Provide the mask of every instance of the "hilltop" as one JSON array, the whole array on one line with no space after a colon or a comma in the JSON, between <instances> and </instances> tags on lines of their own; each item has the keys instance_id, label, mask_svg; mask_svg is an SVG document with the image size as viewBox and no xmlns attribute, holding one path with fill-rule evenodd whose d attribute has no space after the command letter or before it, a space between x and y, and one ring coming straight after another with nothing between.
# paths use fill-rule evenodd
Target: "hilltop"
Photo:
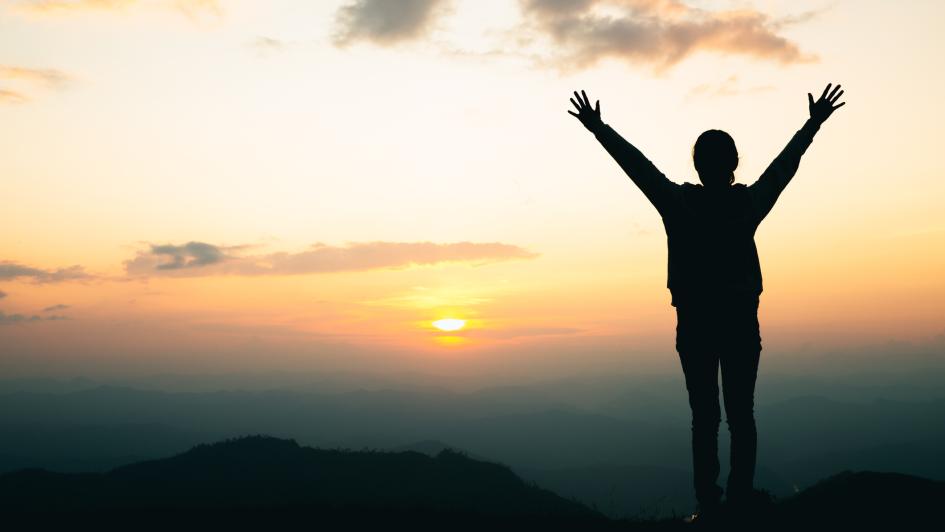
<instances>
[{"instance_id":1,"label":"hilltop","mask_svg":"<svg viewBox=\"0 0 945 532\"><path fill-rule=\"evenodd\" d=\"M311 523L369 527L393 524L452 528L502 522L547 528L573 524L592 528L609 523L602 515L578 503L524 482L505 466L473 459L446 448L433 457L415 451L387 452L369 450L317 449L300 446L293 440L251 436L197 447L173 457L130 464L104 473L57 473L34 469L0 475L0 511L26 518L69 521L80 519L132 521L146 515L150 523L154 519L195 523L205 521L232 526L258 523L266 526Z\"/></svg>"},{"instance_id":2,"label":"hilltop","mask_svg":"<svg viewBox=\"0 0 945 532\"><path fill-rule=\"evenodd\" d=\"M655 521L611 520L595 510L520 479L507 466L480 460L445 447L433 456L414 451L389 451L305 448L294 441L264 436L252 436L197 446L173 457L130 464L102 473L57 473L34 468L0 475L0 510L9 518L28 519L34 526L47 523L113 525L131 528L172 525L175 529L202 528L256 528L270 530L297 528L342 527L349 530L385 527L420 529L635 530L687 530L678 519ZM945 483L895 473L845 472L818 483L796 495L768 507L759 518L764 530L828 530L884 527L907 530L933 525L935 509L945 500Z\"/></svg>"}]
</instances>

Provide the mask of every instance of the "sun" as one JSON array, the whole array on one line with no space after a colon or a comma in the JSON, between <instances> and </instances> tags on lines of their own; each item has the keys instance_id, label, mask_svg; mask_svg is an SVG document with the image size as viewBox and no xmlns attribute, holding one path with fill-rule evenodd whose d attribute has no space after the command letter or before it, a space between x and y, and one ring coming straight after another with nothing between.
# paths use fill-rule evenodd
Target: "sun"
<instances>
[{"instance_id":1,"label":"sun","mask_svg":"<svg viewBox=\"0 0 945 532\"><path fill-rule=\"evenodd\" d=\"M432 325L438 329L444 331L456 331L461 329L466 325L466 320L457 319L451 318L445 318L432 322Z\"/></svg>"}]
</instances>

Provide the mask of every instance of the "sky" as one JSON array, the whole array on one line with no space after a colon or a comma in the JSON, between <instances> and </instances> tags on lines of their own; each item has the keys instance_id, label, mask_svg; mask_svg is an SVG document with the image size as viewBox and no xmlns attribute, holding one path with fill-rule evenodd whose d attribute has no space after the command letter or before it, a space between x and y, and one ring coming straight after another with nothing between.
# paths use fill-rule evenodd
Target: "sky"
<instances>
[{"instance_id":1,"label":"sky","mask_svg":"<svg viewBox=\"0 0 945 532\"><path fill-rule=\"evenodd\" d=\"M842 82L847 104L820 129L796 176L756 235L765 281L760 310L764 350L785 357L804 350L860 349L892 342L939 346L945 330L945 168L938 144L945 133L940 22L945 6L938 1L401 0L2 0L0 9L0 371L6 376L345 370L546 375L585 371L630 371L677 363L673 349L675 318L666 284L665 234L658 215L587 130L565 112L575 88L600 101L603 119L644 152L672 181L698 182L691 161L691 144L704 129L721 128L733 135L741 155L736 181L751 184L807 118L807 94ZM458 332L436 329L440 319L465 320Z\"/></svg>"}]
</instances>

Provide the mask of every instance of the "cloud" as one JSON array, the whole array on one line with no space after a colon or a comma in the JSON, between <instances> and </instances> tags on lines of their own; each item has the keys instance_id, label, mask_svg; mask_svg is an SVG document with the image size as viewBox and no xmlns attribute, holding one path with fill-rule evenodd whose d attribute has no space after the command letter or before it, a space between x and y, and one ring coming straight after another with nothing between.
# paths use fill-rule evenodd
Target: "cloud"
<instances>
[{"instance_id":1,"label":"cloud","mask_svg":"<svg viewBox=\"0 0 945 532\"><path fill-rule=\"evenodd\" d=\"M15 314L7 314L0 310L0 325L22 323L43 320L39 315L26 315L17 313Z\"/></svg>"},{"instance_id":2,"label":"cloud","mask_svg":"<svg viewBox=\"0 0 945 532\"><path fill-rule=\"evenodd\" d=\"M229 248L224 248L200 242L190 242L181 246L165 245L151 246L150 255L166 258L167 261L156 265L157 270L172 270L201 267L219 263L229 258L224 251Z\"/></svg>"},{"instance_id":3,"label":"cloud","mask_svg":"<svg viewBox=\"0 0 945 532\"><path fill-rule=\"evenodd\" d=\"M241 254L248 246L220 246L199 242L191 242L181 245L151 245L149 249L141 251L133 258L125 262L126 273L133 276L188 276L233 275L253 276L268 275L290 275L407 268L412 265L431 265L450 262L463 262L479 264L508 260L533 258L538 255L517 246L500 243L483 243L463 242L442 244L430 242L377 242L351 243L344 246L334 246L318 243L303 251L292 253L283 252L249 255Z\"/></svg>"},{"instance_id":4,"label":"cloud","mask_svg":"<svg viewBox=\"0 0 945 532\"><path fill-rule=\"evenodd\" d=\"M21 278L31 279L37 283L50 283L80 280L87 280L94 277L90 274L85 272L84 268L78 265L52 270L48 270L27 266L13 262L5 261L0 263L0 281L7 280L13 280Z\"/></svg>"},{"instance_id":5,"label":"cloud","mask_svg":"<svg viewBox=\"0 0 945 532\"><path fill-rule=\"evenodd\" d=\"M69 306L71 305L61 304L57 304L55 305L49 306L42 309L42 312L52 312L60 310L65 310L71 307Z\"/></svg>"},{"instance_id":6,"label":"cloud","mask_svg":"<svg viewBox=\"0 0 945 532\"><path fill-rule=\"evenodd\" d=\"M687 95L690 97L720 97L733 96L751 93L765 92L774 90L774 87L770 85L758 85L749 87L745 87L741 85L737 76L733 75L718 83L706 83L700 84L692 88Z\"/></svg>"},{"instance_id":7,"label":"cloud","mask_svg":"<svg viewBox=\"0 0 945 532\"><path fill-rule=\"evenodd\" d=\"M53 69L39 69L6 65L0 65L0 80L20 86L16 89L0 88L0 103L25 103L31 100L25 91L19 87L55 89L61 89L66 87L71 78L63 72Z\"/></svg>"},{"instance_id":8,"label":"cloud","mask_svg":"<svg viewBox=\"0 0 945 532\"><path fill-rule=\"evenodd\" d=\"M786 27L807 22L824 11L816 10L783 17L774 17L753 8L710 10L692 6L680 0L519 0L522 21L513 32L503 32L507 45L491 51L487 55L526 57L541 65L562 69L587 69L605 58L652 66L657 71L664 70L699 52L744 56L784 64L814 61L817 56L802 51L797 44L781 34ZM339 47L361 40L385 46L426 37L437 21L450 11L452 0L351 0L336 13L334 42ZM453 55L465 53L460 50L449 52Z\"/></svg>"},{"instance_id":9,"label":"cloud","mask_svg":"<svg viewBox=\"0 0 945 532\"><path fill-rule=\"evenodd\" d=\"M281 49L285 46L284 42L278 39L266 36L259 36L251 42L251 46L261 49L273 50L277 50Z\"/></svg>"},{"instance_id":10,"label":"cloud","mask_svg":"<svg viewBox=\"0 0 945 532\"><path fill-rule=\"evenodd\" d=\"M335 45L342 46L357 41L367 41L381 45L389 45L424 37L432 28L434 22L445 13L452 2L448 0L400 0L395 2L388 0L355 0L339 8L336 15L336 32L333 38Z\"/></svg>"},{"instance_id":11,"label":"cloud","mask_svg":"<svg viewBox=\"0 0 945 532\"><path fill-rule=\"evenodd\" d=\"M23 94L19 92L6 89L0 89L0 103L14 103L12 104L26 103L30 99Z\"/></svg>"},{"instance_id":12,"label":"cloud","mask_svg":"<svg viewBox=\"0 0 945 532\"><path fill-rule=\"evenodd\" d=\"M248 43L248 46L256 51L261 57L272 53L280 52L286 49L289 44L279 39L260 35Z\"/></svg>"},{"instance_id":13,"label":"cloud","mask_svg":"<svg viewBox=\"0 0 945 532\"><path fill-rule=\"evenodd\" d=\"M219 17L223 15L223 10L218 0L21 0L18 6L27 11L41 14L64 13L90 11L118 11L125 10L142 5L148 5L166 8L175 9L189 18L196 19L200 16L207 14Z\"/></svg>"},{"instance_id":14,"label":"cloud","mask_svg":"<svg viewBox=\"0 0 945 532\"><path fill-rule=\"evenodd\" d=\"M725 11L709 11L690 6L678 0L519 0L525 22L525 28L550 41L557 49L550 61L562 67L587 68L606 58L620 59L628 62L649 64L659 69L669 68L698 51L734 55L744 55L785 64L812 61L816 57L802 52L795 43L777 34L784 26L805 21L816 15L811 12L791 18L775 19L759 11L745 8Z\"/></svg>"},{"instance_id":15,"label":"cloud","mask_svg":"<svg viewBox=\"0 0 945 532\"><path fill-rule=\"evenodd\" d=\"M30 83L42 85L48 88L62 88L69 82L70 77L61 71L53 69L39 69L4 65L0 65L0 79L29 82Z\"/></svg>"},{"instance_id":16,"label":"cloud","mask_svg":"<svg viewBox=\"0 0 945 532\"><path fill-rule=\"evenodd\" d=\"M176 9L192 20L196 20L203 15L210 15L218 18L223 16L224 12L218 0L175 0L174 5Z\"/></svg>"},{"instance_id":17,"label":"cloud","mask_svg":"<svg viewBox=\"0 0 945 532\"><path fill-rule=\"evenodd\" d=\"M11 314L7 314L0 310L0 326L6 325L44 321L58 321L69 320L70 318L66 316L56 315L47 316L45 318L38 315L28 315L17 313Z\"/></svg>"},{"instance_id":18,"label":"cloud","mask_svg":"<svg viewBox=\"0 0 945 532\"><path fill-rule=\"evenodd\" d=\"M38 12L74 11L91 10L115 10L124 9L136 4L139 0L25 0L20 2L21 7L28 10Z\"/></svg>"},{"instance_id":19,"label":"cloud","mask_svg":"<svg viewBox=\"0 0 945 532\"><path fill-rule=\"evenodd\" d=\"M6 292L0 291L0 299L6 298L8 294Z\"/></svg>"},{"instance_id":20,"label":"cloud","mask_svg":"<svg viewBox=\"0 0 945 532\"><path fill-rule=\"evenodd\" d=\"M495 329L471 329L467 331L463 330L455 332L443 333L440 335L455 335L473 337L478 337L500 339L508 339L528 337L564 335L573 335L583 332L581 329L568 327L519 327L517 328Z\"/></svg>"}]
</instances>

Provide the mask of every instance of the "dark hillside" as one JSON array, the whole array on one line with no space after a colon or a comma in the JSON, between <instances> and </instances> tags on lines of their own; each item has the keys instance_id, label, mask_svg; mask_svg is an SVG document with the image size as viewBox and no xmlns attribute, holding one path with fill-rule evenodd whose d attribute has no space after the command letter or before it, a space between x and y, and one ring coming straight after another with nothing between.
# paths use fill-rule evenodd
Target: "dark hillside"
<instances>
[{"instance_id":1,"label":"dark hillside","mask_svg":"<svg viewBox=\"0 0 945 532\"><path fill-rule=\"evenodd\" d=\"M519 479L509 468L444 448L435 457L413 451L391 452L318 449L299 446L295 441L262 436L254 436L199 446L170 458L135 463L103 473L57 473L34 469L0 475L0 511L9 522L23 521L30 529L53 525L135 528L288 530L325 528L351 530L389 528L456 530L667 530L688 529L679 519L656 521L611 521L596 511ZM938 510L945 501L945 483L895 473L845 472L820 482L794 496L761 509L752 519L766 530L916 530L936 528Z\"/></svg>"}]
</instances>

